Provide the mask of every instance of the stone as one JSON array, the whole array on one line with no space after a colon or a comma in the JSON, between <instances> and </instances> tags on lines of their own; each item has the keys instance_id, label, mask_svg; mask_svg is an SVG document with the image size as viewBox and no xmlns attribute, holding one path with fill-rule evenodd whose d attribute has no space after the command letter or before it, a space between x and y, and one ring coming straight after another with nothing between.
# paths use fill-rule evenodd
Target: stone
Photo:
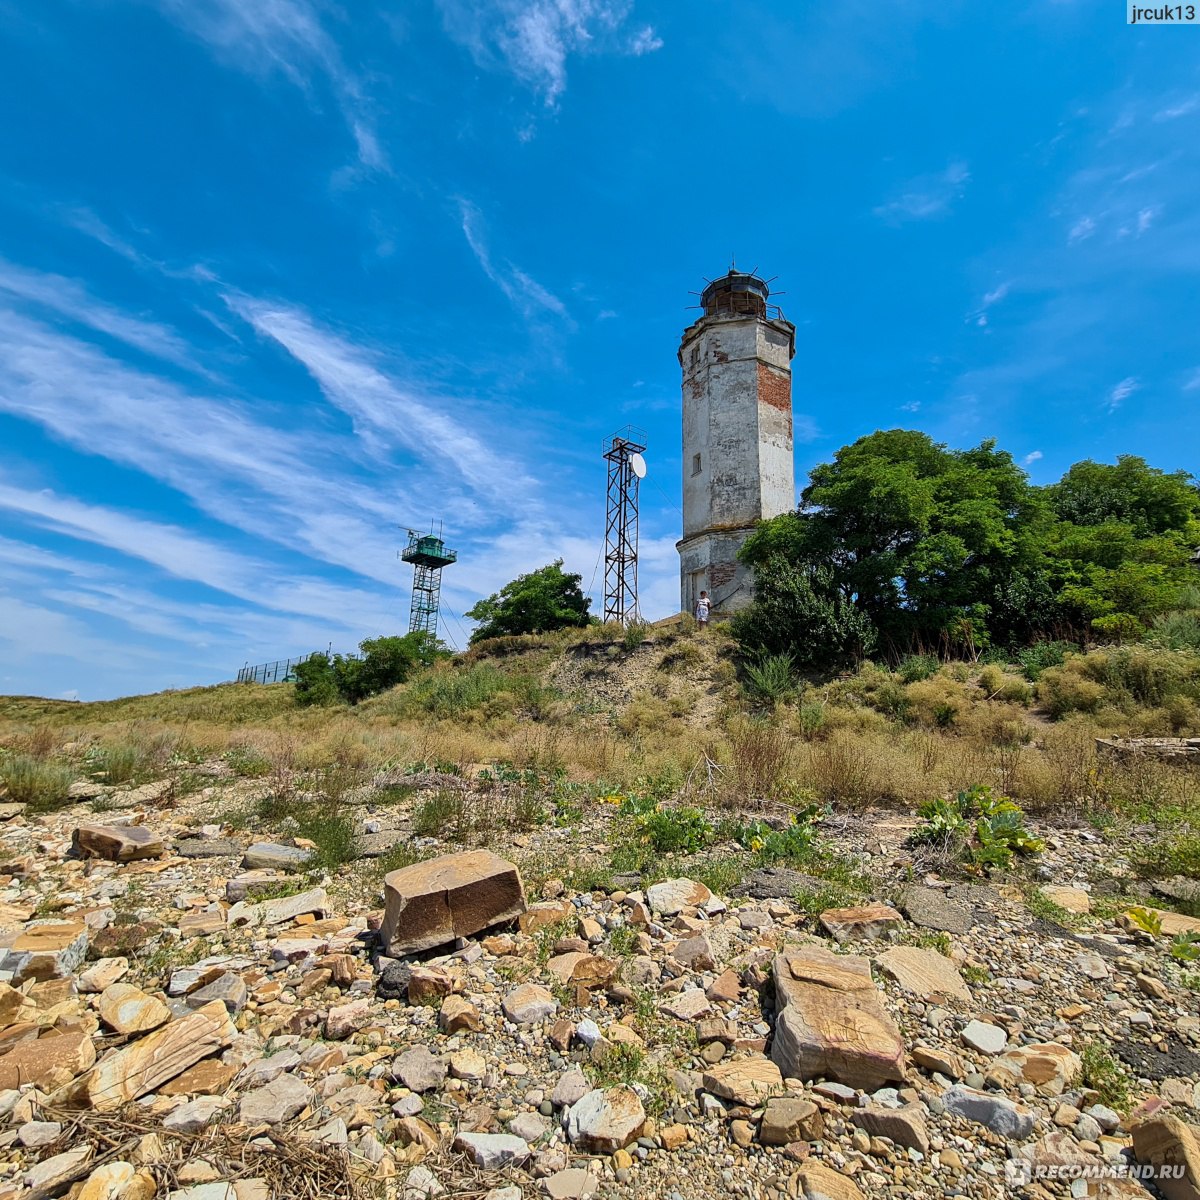
<instances>
[{"instance_id":1,"label":"stone","mask_svg":"<svg viewBox=\"0 0 1200 1200\"><path fill-rule=\"evenodd\" d=\"M66 1085L92 1067L96 1056L94 1042L87 1031L76 1028L57 1032L48 1032L39 1038L22 1041L0 1057L0 1090L16 1089L31 1084L45 1092L50 1092Z\"/></svg>"},{"instance_id":2,"label":"stone","mask_svg":"<svg viewBox=\"0 0 1200 1200\"><path fill-rule=\"evenodd\" d=\"M81 993L88 994L101 993L108 987L122 978L129 971L129 960L125 957L120 956L100 959L78 976L76 982L77 990Z\"/></svg>"},{"instance_id":3,"label":"stone","mask_svg":"<svg viewBox=\"0 0 1200 1200\"><path fill-rule=\"evenodd\" d=\"M997 1026L977 1020L971 1020L960 1033L963 1043L980 1053L988 1055L998 1055L1006 1048L1008 1036L1005 1030Z\"/></svg>"},{"instance_id":4,"label":"stone","mask_svg":"<svg viewBox=\"0 0 1200 1200\"><path fill-rule=\"evenodd\" d=\"M796 947L779 954L774 962L777 1020L770 1055L785 1076L801 1079L825 1077L871 1092L890 1082L904 1081L906 1065L903 1041L895 1023L883 1006L867 960L857 956L837 955L819 946Z\"/></svg>"},{"instance_id":5,"label":"stone","mask_svg":"<svg viewBox=\"0 0 1200 1200\"><path fill-rule=\"evenodd\" d=\"M565 1073L557 1082L551 1096L552 1105L557 1108L567 1107L575 1104L591 1090L591 1085L580 1069L576 1068Z\"/></svg>"},{"instance_id":6,"label":"stone","mask_svg":"<svg viewBox=\"0 0 1200 1200\"><path fill-rule=\"evenodd\" d=\"M244 1095L241 1099L239 1109L239 1118L242 1124L253 1127L261 1124L278 1125L290 1120L306 1108L313 1098L313 1090L302 1080L293 1075L283 1074L261 1087Z\"/></svg>"},{"instance_id":7,"label":"stone","mask_svg":"<svg viewBox=\"0 0 1200 1200\"><path fill-rule=\"evenodd\" d=\"M918 1044L911 1049L911 1057L916 1065L926 1070L939 1073L954 1081L964 1078L968 1071L967 1065L961 1056L950 1050L926 1046Z\"/></svg>"},{"instance_id":8,"label":"stone","mask_svg":"<svg viewBox=\"0 0 1200 1200\"><path fill-rule=\"evenodd\" d=\"M199 1133L212 1122L228 1105L229 1101L223 1097L208 1095L184 1103L170 1112L163 1120L163 1128L172 1132Z\"/></svg>"},{"instance_id":9,"label":"stone","mask_svg":"<svg viewBox=\"0 0 1200 1200\"><path fill-rule=\"evenodd\" d=\"M179 1018L141 1039L123 1048L112 1051L97 1063L88 1081L87 1096L92 1107L101 1112L114 1111L128 1102L148 1093L202 1059L209 1057L232 1043L237 1032L224 1004L216 1000L187 1016Z\"/></svg>"},{"instance_id":10,"label":"stone","mask_svg":"<svg viewBox=\"0 0 1200 1200\"><path fill-rule=\"evenodd\" d=\"M953 962L934 950L904 946L892 948L878 955L875 960L885 975L893 979L904 990L922 999L943 1003L952 1000L970 1004L973 996Z\"/></svg>"},{"instance_id":11,"label":"stone","mask_svg":"<svg viewBox=\"0 0 1200 1200\"><path fill-rule=\"evenodd\" d=\"M898 1109L875 1105L854 1110L851 1114L852 1123L873 1137L888 1138L898 1146L914 1149L925 1155L929 1152L930 1142L922 1104L913 1102Z\"/></svg>"},{"instance_id":12,"label":"stone","mask_svg":"<svg viewBox=\"0 0 1200 1200\"><path fill-rule=\"evenodd\" d=\"M269 927L290 922L301 916L311 914L321 917L329 916L332 910L329 898L324 888L317 887L291 896L279 897L262 901L256 906L260 915L260 923Z\"/></svg>"},{"instance_id":13,"label":"stone","mask_svg":"<svg viewBox=\"0 0 1200 1200\"><path fill-rule=\"evenodd\" d=\"M218 1058L209 1058L190 1067L171 1080L161 1086L158 1090L162 1095L216 1095L225 1092L237 1073L237 1066L223 1063Z\"/></svg>"},{"instance_id":14,"label":"stone","mask_svg":"<svg viewBox=\"0 0 1200 1200\"><path fill-rule=\"evenodd\" d=\"M824 885L822 881L806 874L785 867L764 867L752 871L732 890L731 895L763 900L770 899L789 899L799 892L819 892Z\"/></svg>"},{"instance_id":15,"label":"stone","mask_svg":"<svg viewBox=\"0 0 1200 1200\"><path fill-rule=\"evenodd\" d=\"M401 1054L393 1061L391 1070L394 1077L413 1092L424 1093L438 1088L446 1077L448 1066L441 1058L435 1056L426 1045L412 1047Z\"/></svg>"},{"instance_id":16,"label":"stone","mask_svg":"<svg viewBox=\"0 0 1200 1200\"><path fill-rule=\"evenodd\" d=\"M475 1049L469 1047L452 1052L449 1058L449 1073L452 1078L476 1082L482 1081L486 1075L488 1068L487 1060Z\"/></svg>"},{"instance_id":17,"label":"stone","mask_svg":"<svg viewBox=\"0 0 1200 1200\"><path fill-rule=\"evenodd\" d=\"M29 980L39 981L73 976L83 960L87 950L89 934L85 923L77 920L46 920L27 926L13 941L2 967L12 972L12 981L17 984Z\"/></svg>"},{"instance_id":18,"label":"stone","mask_svg":"<svg viewBox=\"0 0 1200 1200\"><path fill-rule=\"evenodd\" d=\"M663 916L673 916L688 908L700 908L713 898L711 891L701 883L685 878L676 878L652 885L647 891L647 901L652 911Z\"/></svg>"},{"instance_id":19,"label":"stone","mask_svg":"<svg viewBox=\"0 0 1200 1200\"><path fill-rule=\"evenodd\" d=\"M179 837L174 844L174 852L181 857L193 859L200 858L235 857L241 853L241 846L231 839L196 835Z\"/></svg>"},{"instance_id":20,"label":"stone","mask_svg":"<svg viewBox=\"0 0 1200 1200\"><path fill-rule=\"evenodd\" d=\"M325 1028L326 1037L332 1040L341 1040L360 1030L371 1022L371 1001L364 997L343 1004L331 1007L326 1017Z\"/></svg>"},{"instance_id":21,"label":"stone","mask_svg":"<svg viewBox=\"0 0 1200 1200\"><path fill-rule=\"evenodd\" d=\"M142 1194L132 1189L137 1173L133 1165L124 1161L116 1161L98 1167L90 1174L74 1200L132 1200L133 1195ZM153 1196L153 1190L149 1194Z\"/></svg>"},{"instance_id":22,"label":"stone","mask_svg":"<svg viewBox=\"0 0 1200 1200\"><path fill-rule=\"evenodd\" d=\"M680 942L671 953L676 962L689 969L697 971L712 970L715 966L713 949L707 937L700 935Z\"/></svg>"},{"instance_id":23,"label":"stone","mask_svg":"<svg viewBox=\"0 0 1200 1200\"><path fill-rule=\"evenodd\" d=\"M387 954L396 957L427 949L479 932L495 924L516 919L526 908L523 886L517 866L486 850L474 850L422 862L389 873L384 880L385 912L380 934Z\"/></svg>"},{"instance_id":24,"label":"stone","mask_svg":"<svg viewBox=\"0 0 1200 1200\"><path fill-rule=\"evenodd\" d=\"M1032 1131L1035 1119L1034 1113L999 1094L983 1092L957 1083L944 1093L942 1100L947 1112L982 1125L998 1135L1015 1140L1024 1140Z\"/></svg>"},{"instance_id":25,"label":"stone","mask_svg":"<svg viewBox=\"0 0 1200 1200\"><path fill-rule=\"evenodd\" d=\"M118 982L109 986L98 998L97 1009L103 1021L118 1033L127 1034L146 1032L160 1027L170 1019L171 1013L165 1004L130 984Z\"/></svg>"},{"instance_id":26,"label":"stone","mask_svg":"<svg viewBox=\"0 0 1200 1200\"><path fill-rule=\"evenodd\" d=\"M502 1008L506 1018L515 1024L536 1024L557 1012L558 1005L552 994L545 988L535 984L522 984L507 994L502 1001Z\"/></svg>"},{"instance_id":27,"label":"stone","mask_svg":"<svg viewBox=\"0 0 1200 1200\"><path fill-rule=\"evenodd\" d=\"M453 990L454 982L452 977L444 971L414 964L410 972L407 991L407 997L410 1004L426 1004L447 997Z\"/></svg>"},{"instance_id":28,"label":"stone","mask_svg":"<svg viewBox=\"0 0 1200 1200\"><path fill-rule=\"evenodd\" d=\"M510 1134L495 1134L472 1132L459 1132L453 1143L454 1148L468 1155L477 1166L486 1170L497 1170L509 1165L523 1163L531 1154L530 1146L523 1138Z\"/></svg>"},{"instance_id":29,"label":"stone","mask_svg":"<svg viewBox=\"0 0 1200 1200\"><path fill-rule=\"evenodd\" d=\"M753 1107L762 1102L767 1096L782 1090L782 1076L776 1063L762 1054L734 1059L711 1067L703 1073L702 1080L704 1089L723 1099Z\"/></svg>"},{"instance_id":30,"label":"stone","mask_svg":"<svg viewBox=\"0 0 1200 1200\"><path fill-rule=\"evenodd\" d=\"M288 846L271 843L256 843L247 848L243 857L242 866L246 869L259 869L268 868L286 871L301 870L313 856L313 851L295 846Z\"/></svg>"},{"instance_id":31,"label":"stone","mask_svg":"<svg viewBox=\"0 0 1200 1200\"><path fill-rule=\"evenodd\" d=\"M796 1173L795 1181L797 1186L796 1195L804 1200L864 1200L863 1194L853 1179L823 1164L811 1162L804 1162Z\"/></svg>"},{"instance_id":32,"label":"stone","mask_svg":"<svg viewBox=\"0 0 1200 1200\"><path fill-rule=\"evenodd\" d=\"M69 1182L75 1178L91 1157L92 1151L90 1146L83 1146L51 1157L35 1164L25 1171L22 1180L25 1186L47 1196L55 1194Z\"/></svg>"},{"instance_id":33,"label":"stone","mask_svg":"<svg viewBox=\"0 0 1200 1200\"><path fill-rule=\"evenodd\" d=\"M17 1138L21 1145L27 1148L38 1148L53 1143L61 1134L63 1126L59 1121L27 1121L17 1129Z\"/></svg>"},{"instance_id":34,"label":"stone","mask_svg":"<svg viewBox=\"0 0 1200 1200\"><path fill-rule=\"evenodd\" d=\"M542 901L529 906L518 918L518 926L521 932L532 934L557 925L565 925L571 920L575 911L574 906L567 900Z\"/></svg>"},{"instance_id":35,"label":"stone","mask_svg":"<svg viewBox=\"0 0 1200 1200\"><path fill-rule=\"evenodd\" d=\"M28 1022L36 1018L37 1007L24 992L12 987L8 984L0 982L0 1029L6 1029L11 1025Z\"/></svg>"},{"instance_id":36,"label":"stone","mask_svg":"<svg viewBox=\"0 0 1200 1200\"><path fill-rule=\"evenodd\" d=\"M1111 970L1106 962L1100 955L1093 952L1082 952L1074 956L1074 966L1088 978L1097 981L1106 979L1111 975Z\"/></svg>"},{"instance_id":37,"label":"stone","mask_svg":"<svg viewBox=\"0 0 1200 1200\"><path fill-rule=\"evenodd\" d=\"M682 1021L694 1021L712 1012L712 1006L704 991L697 987L684 989L668 997L660 1006L660 1010Z\"/></svg>"},{"instance_id":38,"label":"stone","mask_svg":"<svg viewBox=\"0 0 1200 1200\"><path fill-rule=\"evenodd\" d=\"M637 1093L631 1087L619 1086L605 1090L597 1089L589 1091L571 1107L568 1114L567 1131L569 1141L587 1152L612 1154L635 1141L642 1133L646 1123L646 1115Z\"/></svg>"},{"instance_id":39,"label":"stone","mask_svg":"<svg viewBox=\"0 0 1200 1200\"><path fill-rule=\"evenodd\" d=\"M1134 1156L1139 1163L1175 1168L1172 1174L1179 1177L1168 1177L1165 1173L1155 1178L1154 1183L1168 1200L1196 1200L1200 1195L1200 1143L1191 1128L1178 1118L1165 1115L1157 1115L1136 1122L1131 1129Z\"/></svg>"},{"instance_id":40,"label":"stone","mask_svg":"<svg viewBox=\"0 0 1200 1200\"><path fill-rule=\"evenodd\" d=\"M477 1007L461 995L449 995L443 1001L438 1013L438 1022L439 1030L448 1035L464 1032L480 1032L482 1028L482 1020Z\"/></svg>"},{"instance_id":41,"label":"stone","mask_svg":"<svg viewBox=\"0 0 1200 1200\"><path fill-rule=\"evenodd\" d=\"M558 1171L544 1179L542 1185L548 1200L586 1200L594 1195L599 1185L599 1178L582 1168L567 1168Z\"/></svg>"},{"instance_id":42,"label":"stone","mask_svg":"<svg viewBox=\"0 0 1200 1200\"><path fill-rule=\"evenodd\" d=\"M763 1145L785 1145L798 1141L811 1141L820 1139L824 1132L824 1118L818 1106L810 1100L790 1097L771 1097L767 1102L759 1128L758 1139Z\"/></svg>"},{"instance_id":43,"label":"stone","mask_svg":"<svg viewBox=\"0 0 1200 1200\"><path fill-rule=\"evenodd\" d=\"M1059 1096L1081 1078L1083 1068L1081 1058L1067 1047L1056 1043L1035 1043L1012 1048L996 1058L989 1068L989 1077L995 1077L1002 1086L1012 1086L1022 1083L1031 1084L1041 1096Z\"/></svg>"},{"instance_id":44,"label":"stone","mask_svg":"<svg viewBox=\"0 0 1200 1200\"><path fill-rule=\"evenodd\" d=\"M902 915L889 905L879 903L846 908L826 910L820 914L820 923L829 935L840 943L852 940L877 939L903 923Z\"/></svg>"},{"instance_id":45,"label":"stone","mask_svg":"<svg viewBox=\"0 0 1200 1200\"><path fill-rule=\"evenodd\" d=\"M167 852L161 836L143 827L91 824L85 824L76 828L72 835L72 852L81 858L97 857L116 862L124 862L161 857Z\"/></svg>"},{"instance_id":46,"label":"stone","mask_svg":"<svg viewBox=\"0 0 1200 1200\"><path fill-rule=\"evenodd\" d=\"M1040 889L1042 895L1049 901L1065 911L1076 914L1086 914L1090 912L1090 897L1088 892L1079 888L1064 886L1043 885Z\"/></svg>"},{"instance_id":47,"label":"stone","mask_svg":"<svg viewBox=\"0 0 1200 1200\"><path fill-rule=\"evenodd\" d=\"M247 1004L249 992L246 983L240 975L228 970L213 980L187 995L187 1004L193 1008L201 1007L214 1000L220 1000L233 1015L241 1012Z\"/></svg>"},{"instance_id":48,"label":"stone","mask_svg":"<svg viewBox=\"0 0 1200 1200\"><path fill-rule=\"evenodd\" d=\"M954 934L966 934L975 925L974 916L971 910L949 899L938 889L918 886L906 889L901 901L901 907L908 919L918 926Z\"/></svg>"}]
</instances>

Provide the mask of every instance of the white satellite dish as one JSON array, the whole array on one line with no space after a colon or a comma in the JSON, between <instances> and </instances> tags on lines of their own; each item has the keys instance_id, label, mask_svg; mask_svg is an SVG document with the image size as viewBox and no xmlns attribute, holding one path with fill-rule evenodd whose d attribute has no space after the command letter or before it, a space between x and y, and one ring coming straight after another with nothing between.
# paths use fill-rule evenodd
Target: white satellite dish
<instances>
[{"instance_id":1,"label":"white satellite dish","mask_svg":"<svg viewBox=\"0 0 1200 1200\"><path fill-rule=\"evenodd\" d=\"M647 473L647 468L645 460L642 454L636 452L631 454L629 460L633 473L639 480L645 478Z\"/></svg>"}]
</instances>

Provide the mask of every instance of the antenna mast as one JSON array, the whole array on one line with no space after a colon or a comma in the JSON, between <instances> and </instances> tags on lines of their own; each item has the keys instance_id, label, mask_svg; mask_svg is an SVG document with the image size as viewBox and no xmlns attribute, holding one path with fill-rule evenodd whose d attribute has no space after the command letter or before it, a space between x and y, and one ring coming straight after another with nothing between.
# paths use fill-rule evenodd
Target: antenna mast
<instances>
[{"instance_id":1,"label":"antenna mast","mask_svg":"<svg viewBox=\"0 0 1200 1200\"><path fill-rule=\"evenodd\" d=\"M628 426L614 434L605 444L604 458L608 462L604 602L604 620L625 624L638 619L637 572L638 548L638 493L640 480L645 476L646 468L642 453L647 448L643 430Z\"/></svg>"}]
</instances>

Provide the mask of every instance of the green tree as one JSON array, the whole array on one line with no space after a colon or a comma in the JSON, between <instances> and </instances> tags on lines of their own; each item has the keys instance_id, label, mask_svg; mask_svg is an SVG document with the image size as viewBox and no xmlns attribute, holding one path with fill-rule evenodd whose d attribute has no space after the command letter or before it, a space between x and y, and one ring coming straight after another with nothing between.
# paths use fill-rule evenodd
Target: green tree
<instances>
[{"instance_id":1,"label":"green tree","mask_svg":"<svg viewBox=\"0 0 1200 1200\"><path fill-rule=\"evenodd\" d=\"M563 572L560 559L546 566L518 577L503 587L500 592L480 601L464 615L479 623L470 639L472 644L491 637L531 633L542 633L562 628L588 625L590 600L581 592L581 575Z\"/></svg>"},{"instance_id":2,"label":"green tree","mask_svg":"<svg viewBox=\"0 0 1200 1200\"><path fill-rule=\"evenodd\" d=\"M433 635L417 630L404 636L385 636L361 641L358 656L318 653L297 664L293 671L296 682L296 700L300 705L329 704L342 699L352 704L402 683L420 666L428 665L447 652Z\"/></svg>"},{"instance_id":3,"label":"green tree","mask_svg":"<svg viewBox=\"0 0 1200 1200\"><path fill-rule=\"evenodd\" d=\"M1010 456L988 441L969 451L952 451L916 431L890 430L864 436L813 470L798 512L765 522L743 547L742 560L755 567L757 603L771 604L776 572L767 565L775 555L810 571L826 566L831 573L827 591L868 618L884 650L894 656L925 648L948 652L985 646L998 629L1007 637L1020 620L1026 598L1046 590L1037 530L1048 520L1044 504ZM791 579L778 585L793 588Z\"/></svg>"}]
</instances>

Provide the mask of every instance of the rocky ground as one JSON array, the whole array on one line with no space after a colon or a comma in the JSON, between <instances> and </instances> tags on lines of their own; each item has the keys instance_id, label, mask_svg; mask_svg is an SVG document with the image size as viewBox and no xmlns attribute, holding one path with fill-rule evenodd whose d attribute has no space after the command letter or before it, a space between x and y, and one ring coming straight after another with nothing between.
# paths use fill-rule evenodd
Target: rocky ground
<instances>
[{"instance_id":1,"label":"rocky ground","mask_svg":"<svg viewBox=\"0 0 1200 1200\"><path fill-rule=\"evenodd\" d=\"M687 877L580 892L552 864L605 849L605 805L585 811L576 825L488 835L486 848L404 867L385 890L352 868L321 876L303 839L223 825L219 818L269 785L226 778L217 766L207 787L177 801L168 782L119 791L82 783L73 807L38 816L4 805L0 870L0 1198L227 1200L291 1196L488 1197L817 1198L1148 1194L1127 1172L1137 1162L1184 1164L1170 1197L1200 1196L1200 1158L1190 1126L1200 1105L1200 1028L1195 975L1168 954L1172 936L1200 923L1172 912L1129 918L1129 902L1107 899L1129 874L1121 846L1087 828L1045 829L1036 896L1009 880L965 881L930 875L903 846L913 821L883 813L830 822L831 853L851 855L877 887L851 909L812 911L823 881L780 867L754 869L724 896ZM375 807L370 787L346 798L366 855L411 840L412 806L448 781L419 776L404 803ZM1109 1179L1029 1179L1034 1168L1056 1165L1111 1174ZM515 865L535 859L552 866L520 882ZM425 855L463 851L425 840Z\"/></svg>"}]
</instances>

